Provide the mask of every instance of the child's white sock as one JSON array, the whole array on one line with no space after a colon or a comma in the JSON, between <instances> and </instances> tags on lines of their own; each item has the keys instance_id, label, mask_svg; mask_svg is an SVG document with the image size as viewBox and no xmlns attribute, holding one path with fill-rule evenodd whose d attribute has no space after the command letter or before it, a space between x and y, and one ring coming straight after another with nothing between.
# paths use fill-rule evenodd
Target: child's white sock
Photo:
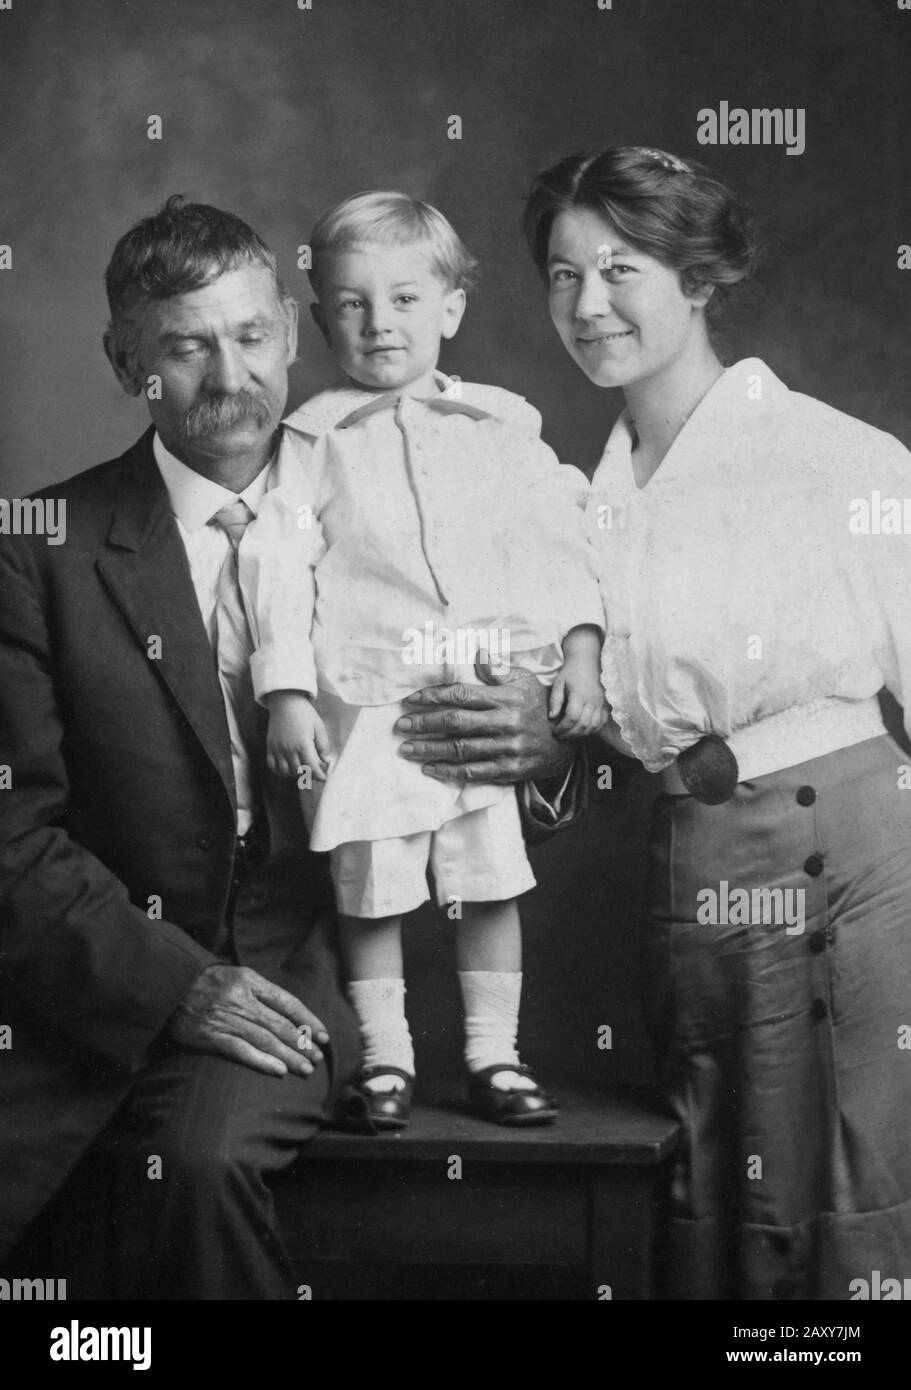
<instances>
[{"instance_id":1,"label":"child's white sock","mask_svg":"<svg viewBox=\"0 0 911 1390\"><path fill-rule=\"evenodd\" d=\"M373 978L352 981L348 984L347 993L361 1028L364 1067L392 1065L414 1074L414 1055L411 1036L404 1010L405 985L401 978ZM405 1083L400 1077L389 1076L365 1082L368 1089L383 1092L403 1089Z\"/></svg>"},{"instance_id":2,"label":"child's white sock","mask_svg":"<svg viewBox=\"0 0 911 1390\"><path fill-rule=\"evenodd\" d=\"M520 1064L516 1044L522 972L459 971L458 976L464 1004L465 1060L470 1074L494 1065L508 1063ZM492 1085L505 1090L518 1089L533 1089L535 1084L532 1079L515 1072L501 1072L492 1077Z\"/></svg>"}]
</instances>

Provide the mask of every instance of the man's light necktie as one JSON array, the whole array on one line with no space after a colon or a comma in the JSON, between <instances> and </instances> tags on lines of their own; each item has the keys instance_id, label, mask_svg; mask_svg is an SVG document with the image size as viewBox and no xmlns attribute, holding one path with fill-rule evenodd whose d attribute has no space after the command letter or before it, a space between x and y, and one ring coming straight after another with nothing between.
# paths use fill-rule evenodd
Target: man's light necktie
<instances>
[{"instance_id":1,"label":"man's light necktie","mask_svg":"<svg viewBox=\"0 0 911 1390\"><path fill-rule=\"evenodd\" d=\"M211 520L211 524L216 525L228 535L235 557L237 553L241 539L248 525L253 518L253 514L246 502L239 498L235 502L227 504L220 509Z\"/></svg>"},{"instance_id":2,"label":"man's light necktie","mask_svg":"<svg viewBox=\"0 0 911 1390\"><path fill-rule=\"evenodd\" d=\"M215 618L215 654L218 673L224 696L231 740L239 807L253 810L255 795L249 769L250 757L256 753L257 711L250 673L250 661L253 645L238 583L237 556L241 539L254 514L241 498L222 507L209 521L228 535L230 547L220 571L216 586Z\"/></svg>"}]
</instances>

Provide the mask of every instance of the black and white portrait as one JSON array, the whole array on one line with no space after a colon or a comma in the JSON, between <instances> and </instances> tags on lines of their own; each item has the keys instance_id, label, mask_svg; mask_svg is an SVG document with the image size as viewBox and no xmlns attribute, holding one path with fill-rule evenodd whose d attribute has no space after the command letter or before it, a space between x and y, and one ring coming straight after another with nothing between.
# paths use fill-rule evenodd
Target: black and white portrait
<instances>
[{"instance_id":1,"label":"black and white portrait","mask_svg":"<svg viewBox=\"0 0 911 1390\"><path fill-rule=\"evenodd\" d=\"M154 1364L139 1331L165 1302L594 1301L660 1306L669 1328L726 1306L711 1355L811 1361L857 1359L843 1332L857 1304L911 1299L911 335L910 5L898 0L384 0L0 0L0 1302L68 1304L27 1358Z\"/></svg>"}]
</instances>

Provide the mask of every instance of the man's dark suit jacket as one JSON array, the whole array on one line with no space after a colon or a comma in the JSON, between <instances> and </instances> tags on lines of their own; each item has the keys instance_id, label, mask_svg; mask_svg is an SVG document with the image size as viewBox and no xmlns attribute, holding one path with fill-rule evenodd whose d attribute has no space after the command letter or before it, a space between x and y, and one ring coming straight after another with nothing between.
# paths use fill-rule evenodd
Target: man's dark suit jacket
<instances>
[{"instance_id":1,"label":"man's dark suit jacket","mask_svg":"<svg viewBox=\"0 0 911 1390\"><path fill-rule=\"evenodd\" d=\"M241 889L230 934L226 925L235 841L235 794L227 723L217 676L183 547L153 455L151 428L130 451L40 494L66 500L66 539L55 547L40 536L0 536L0 766L9 765L12 786L0 791L0 1025L11 1027L11 1047L0 1046L0 1256L37 1215L125 1096L151 1045L200 971L220 958L251 966L296 994L328 1027L335 1084L349 1076L358 1061L357 1029L341 993L332 938L331 887L323 858L306 853L294 785L270 778L272 853Z\"/></svg>"}]
</instances>

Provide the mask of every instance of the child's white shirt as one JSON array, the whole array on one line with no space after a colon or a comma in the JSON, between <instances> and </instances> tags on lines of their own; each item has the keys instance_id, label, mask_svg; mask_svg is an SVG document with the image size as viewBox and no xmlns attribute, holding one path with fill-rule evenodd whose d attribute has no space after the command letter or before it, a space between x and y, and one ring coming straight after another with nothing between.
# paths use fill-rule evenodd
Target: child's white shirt
<instances>
[{"instance_id":1,"label":"child's white shirt","mask_svg":"<svg viewBox=\"0 0 911 1390\"><path fill-rule=\"evenodd\" d=\"M478 635L508 633L508 659L547 681L562 664L560 641L573 626L604 622L584 513L590 485L581 470L561 464L540 438L540 414L520 397L495 387L455 383L438 374L439 396L427 401L341 387L322 392L287 418L268 491L238 550L239 576L255 646L251 667L256 695L261 701L273 690L299 690L313 695L331 746L328 777L301 793L312 849L327 850L347 842L387 839L430 831L457 817L516 798L511 787L475 783L462 787L423 776L420 766L401 757L394 727L405 694L451 679L478 683L471 644L488 645Z\"/></svg>"},{"instance_id":2,"label":"child's white shirt","mask_svg":"<svg viewBox=\"0 0 911 1390\"><path fill-rule=\"evenodd\" d=\"M322 392L286 418L270 488L240 550L239 571L255 647L251 668L258 700L277 689L329 692L353 705L383 705L445 678L454 661L416 661L436 641L438 655L461 633L460 665L473 659L471 633L508 634L509 658L547 673L560 666L560 640L580 623L603 627L603 610L583 516L590 485L581 470L561 463L540 438L540 415L524 399L500 388L453 382L438 373L441 395L425 400L340 387ZM417 641L430 624L432 643Z\"/></svg>"}]
</instances>

